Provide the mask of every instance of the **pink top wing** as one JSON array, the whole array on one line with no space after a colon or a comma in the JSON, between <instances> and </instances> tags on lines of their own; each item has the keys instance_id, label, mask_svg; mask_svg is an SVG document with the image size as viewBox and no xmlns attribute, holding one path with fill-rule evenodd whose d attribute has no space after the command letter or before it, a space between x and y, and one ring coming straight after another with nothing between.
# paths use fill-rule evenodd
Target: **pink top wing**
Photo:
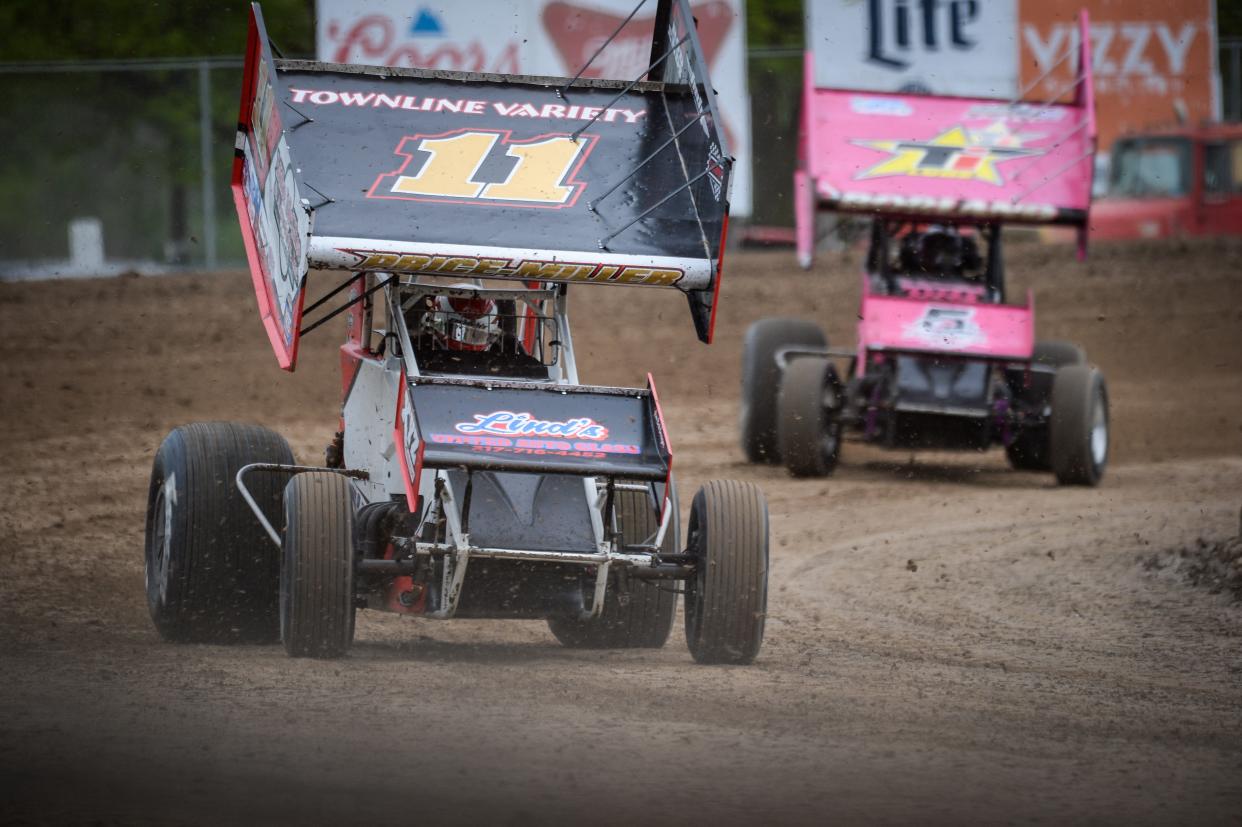
<instances>
[{"instance_id":1,"label":"pink top wing","mask_svg":"<svg viewBox=\"0 0 1242 827\"><path fill-rule=\"evenodd\" d=\"M802 172L809 177L815 200L823 209L874 213L914 218L1070 224L1085 228L1090 201L1096 138L1087 15L1084 11L1079 22L1082 32L1077 60L1081 73L1066 91L1069 102L1045 103L928 96L819 88L814 85L814 55L806 54L801 144Z\"/></svg>"},{"instance_id":2,"label":"pink top wing","mask_svg":"<svg viewBox=\"0 0 1242 827\"><path fill-rule=\"evenodd\" d=\"M1094 139L1085 108L1071 105L1036 106L977 100L815 89L812 93L812 114L808 126L808 167L819 201L832 210L941 215L1026 222L1080 224L1086 217L1090 196Z\"/></svg>"}]
</instances>

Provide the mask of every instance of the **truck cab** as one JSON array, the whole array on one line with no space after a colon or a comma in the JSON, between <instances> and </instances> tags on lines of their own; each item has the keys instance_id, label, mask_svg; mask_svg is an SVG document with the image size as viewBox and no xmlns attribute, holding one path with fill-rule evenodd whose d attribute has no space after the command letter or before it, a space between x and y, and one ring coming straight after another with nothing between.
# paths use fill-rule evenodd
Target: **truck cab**
<instances>
[{"instance_id":1,"label":"truck cab","mask_svg":"<svg viewBox=\"0 0 1242 827\"><path fill-rule=\"evenodd\" d=\"M1242 124L1212 124L1198 127L1184 127L1119 138L1113 147L1107 193L1092 206L1091 231L1094 238L1106 240L1208 236L1242 234Z\"/></svg>"}]
</instances>

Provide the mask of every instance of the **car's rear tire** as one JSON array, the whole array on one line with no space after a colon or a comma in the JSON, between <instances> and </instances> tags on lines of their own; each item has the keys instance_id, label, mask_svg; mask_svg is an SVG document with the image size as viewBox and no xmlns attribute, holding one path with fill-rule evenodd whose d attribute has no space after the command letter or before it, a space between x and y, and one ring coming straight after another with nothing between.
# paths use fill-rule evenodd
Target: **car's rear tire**
<instances>
[{"instance_id":1,"label":"car's rear tire","mask_svg":"<svg viewBox=\"0 0 1242 827\"><path fill-rule=\"evenodd\" d=\"M776 318L759 320L748 328L743 344L742 371L741 432L742 448L749 462L778 464L781 460L777 438L777 397L781 382L781 370L774 359L778 350L790 347L827 348L827 339L815 323L797 319Z\"/></svg>"},{"instance_id":2,"label":"car's rear tire","mask_svg":"<svg viewBox=\"0 0 1242 827\"><path fill-rule=\"evenodd\" d=\"M1068 365L1058 369L1053 382L1052 413L1049 425L1051 466L1058 483L1093 486L1101 480L1107 463L1109 447L1109 419L1107 390L1103 375L1098 369L1085 365Z\"/></svg>"},{"instance_id":3,"label":"car's rear tire","mask_svg":"<svg viewBox=\"0 0 1242 827\"><path fill-rule=\"evenodd\" d=\"M1022 428L1005 448L1009 463L1015 470L1051 471L1050 430L1047 422ZM1054 340L1036 342L1032 358L1034 364L1057 368L1069 365L1086 365L1087 361L1085 351L1074 343ZM1033 378L1032 387L1027 390L1023 400L1030 408L1042 408L1047 406L1051 395L1051 382L1045 373L1042 377L1037 374Z\"/></svg>"},{"instance_id":4,"label":"car's rear tire","mask_svg":"<svg viewBox=\"0 0 1242 827\"><path fill-rule=\"evenodd\" d=\"M786 367L778 395L777 426L779 452L786 467L792 475L799 477L816 477L830 475L838 462L842 428L834 413L840 405L840 390L831 362L827 359L807 356L794 359Z\"/></svg>"},{"instance_id":5,"label":"car's rear tire","mask_svg":"<svg viewBox=\"0 0 1242 827\"><path fill-rule=\"evenodd\" d=\"M353 506L348 479L332 472L308 472L299 474L288 481L284 496L286 525L280 580L280 630L285 649L291 657L340 658L347 652L353 640L356 610L354 581Z\"/></svg>"},{"instance_id":6,"label":"car's rear tire","mask_svg":"<svg viewBox=\"0 0 1242 827\"><path fill-rule=\"evenodd\" d=\"M689 649L696 662L707 664L744 664L753 661L761 648L766 617L768 558L768 510L762 491L752 484L733 481L710 481L696 494L691 511L688 540L689 551L696 555L695 573L686 581L685 630Z\"/></svg>"},{"instance_id":7,"label":"car's rear tire","mask_svg":"<svg viewBox=\"0 0 1242 827\"><path fill-rule=\"evenodd\" d=\"M609 584L600 616L586 620L570 616L559 615L548 618L549 628L558 641L570 648L603 649L634 648L662 648L667 641L674 621L678 594L673 582L651 581L629 578L627 594L622 595L614 582ZM616 505L624 544L640 544L651 538L659 528L658 516L646 491L616 491ZM662 545L663 552L672 553L677 551L678 539L677 519L675 515ZM670 506L676 511L678 507L675 495Z\"/></svg>"},{"instance_id":8,"label":"car's rear tire","mask_svg":"<svg viewBox=\"0 0 1242 827\"><path fill-rule=\"evenodd\" d=\"M279 552L236 488L235 475L241 467L254 462L293 464L293 455L287 443L280 435L259 426L220 422L186 424L171 431L157 450L150 481L146 526L144 566L148 609L161 638L176 642L276 642L279 633L278 606ZM249 489L271 523L280 525L280 501L284 478L273 474L256 474L249 478Z\"/></svg>"}]
</instances>

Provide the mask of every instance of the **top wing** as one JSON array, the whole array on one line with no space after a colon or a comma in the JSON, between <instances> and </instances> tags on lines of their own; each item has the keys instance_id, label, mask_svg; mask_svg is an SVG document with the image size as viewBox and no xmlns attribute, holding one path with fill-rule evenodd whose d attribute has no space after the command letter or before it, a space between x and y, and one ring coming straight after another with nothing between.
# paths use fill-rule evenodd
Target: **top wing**
<instances>
[{"instance_id":1,"label":"top wing","mask_svg":"<svg viewBox=\"0 0 1242 827\"><path fill-rule=\"evenodd\" d=\"M1085 233L1091 193L1096 133L1086 11L1082 12L1079 67L1071 102L1032 103L816 88L813 55L807 53L802 130L803 169L810 178L818 202L831 209L931 219L1071 224Z\"/></svg>"},{"instance_id":2,"label":"top wing","mask_svg":"<svg viewBox=\"0 0 1242 827\"><path fill-rule=\"evenodd\" d=\"M719 131L714 98L686 0L661 0L649 80L634 83L394 69L272 59L258 9L254 6L239 138L233 183L262 312L282 367L293 367L307 268L564 282L675 287L687 293L699 337L710 342L727 214L730 159Z\"/></svg>"}]
</instances>

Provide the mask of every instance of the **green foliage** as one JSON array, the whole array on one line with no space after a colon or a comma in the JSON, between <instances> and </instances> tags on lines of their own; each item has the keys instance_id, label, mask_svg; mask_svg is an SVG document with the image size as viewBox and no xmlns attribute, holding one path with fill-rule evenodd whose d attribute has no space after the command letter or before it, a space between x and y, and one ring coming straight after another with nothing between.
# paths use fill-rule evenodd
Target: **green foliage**
<instances>
[{"instance_id":1,"label":"green foliage","mask_svg":"<svg viewBox=\"0 0 1242 827\"><path fill-rule=\"evenodd\" d=\"M0 6L0 54L8 61L146 58L241 54L245 48L249 4L238 0L226 3L210 0L8 0ZM289 55L310 55L314 49L313 0L267 0L261 4L270 36Z\"/></svg>"},{"instance_id":2,"label":"green foliage","mask_svg":"<svg viewBox=\"0 0 1242 827\"><path fill-rule=\"evenodd\" d=\"M801 47L803 43L803 0L747 0L746 4L748 44L750 48L775 47Z\"/></svg>"}]
</instances>

